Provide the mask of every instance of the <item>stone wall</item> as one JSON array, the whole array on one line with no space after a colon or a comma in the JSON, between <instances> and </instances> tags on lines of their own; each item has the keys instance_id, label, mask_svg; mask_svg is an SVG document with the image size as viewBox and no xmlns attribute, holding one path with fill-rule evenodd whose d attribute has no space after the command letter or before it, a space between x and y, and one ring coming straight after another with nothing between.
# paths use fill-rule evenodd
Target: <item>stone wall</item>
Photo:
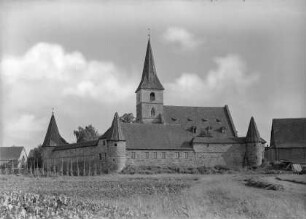
<instances>
[{"instance_id":1,"label":"stone wall","mask_svg":"<svg viewBox=\"0 0 306 219\"><path fill-rule=\"evenodd\" d=\"M127 150L127 165L140 166L169 166L192 167L196 167L203 166L212 167L216 165L224 165L232 167L242 166L245 154L246 148L244 144L196 144L194 146L194 150L185 150L187 151L179 150L174 150L170 151L164 150Z\"/></svg>"},{"instance_id":2,"label":"stone wall","mask_svg":"<svg viewBox=\"0 0 306 219\"><path fill-rule=\"evenodd\" d=\"M264 150L264 145L260 143L247 143L246 145L247 153L246 153L248 165L249 166L253 167L252 166L256 167L261 165L262 163L263 156Z\"/></svg>"},{"instance_id":3,"label":"stone wall","mask_svg":"<svg viewBox=\"0 0 306 219\"><path fill-rule=\"evenodd\" d=\"M136 96L137 98L136 111L137 115L136 116L138 121L146 123L159 123L160 121L160 117L163 113L163 91L151 90L141 90L139 91L138 91ZM154 92L155 100L150 100L150 94ZM155 116L152 116L151 113L152 108L154 108L155 112Z\"/></svg>"}]
</instances>

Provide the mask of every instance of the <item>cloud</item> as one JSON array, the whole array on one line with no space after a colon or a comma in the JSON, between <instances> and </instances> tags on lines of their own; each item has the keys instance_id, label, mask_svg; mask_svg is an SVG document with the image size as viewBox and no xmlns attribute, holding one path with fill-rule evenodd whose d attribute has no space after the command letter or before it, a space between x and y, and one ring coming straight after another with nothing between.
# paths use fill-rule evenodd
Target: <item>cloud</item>
<instances>
[{"instance_id":1,"label":"cloud","mask_svg":"<svg viewBox=\"0 0 306 219\"><path fill-rule=\"evenodd\" d=\"M3 106L3 136L5 145L19 144L23 145L28 143L37 145L39 143L33 143L33 138L37 141L42 140L47 127L48 117L46 117L46 111L50 112L52 107L54 107L62 112L72 114L77 114L79 117L84 116L91 110L95 110L100 107L106 110L108 105L116 104L127 101L134 100L134 89L136 86L131 78L129 78L127 73L123 71L112 62L105 62L93 60L86 60L84 56L78 51L72 52L66 52L61 45L46 43L39 43L30 48L23 56L4 56L0 66L2 75L2 85L5 92L1 103ZM41 127L42 121L44 121L44 125Z\"/></svg>"},{"instance_id":2,"label":"cloud","mask_svg":"<svg viewBox=\"0 0 306 219\"><path fill-rule=\"evenodd\" d=\"M239 96L240 98L244 95L246 88L254 84L259 78L259 74L253 73L248 73L246 66L242 59L237 55L230 54L224 57L216 57L214 60L217 66L215 69L209 71L207 74L203 73L184 73L173 82L167 84L166 86L169 90L167 99L173 102L180 101L179 99L183 99L189 103L199 105L199 101L203 103L209 101L212 103L218 100L218 102L226 101L230 98Z\"/></svg>"},{"instance_id":3,"label":"cloud","mask_svg":"<svg viewBox=\"0 0 306 219\"><path fill-rule=\"evenodd\" d=\"M38 83L44 83L43 89L36 88L39 90L44 90L46 85L55 85L57 89L57 95L62 96L74 96L94 98L98 101L105 101L109 102L118 101L127 97L134 87L130 86L129 83L122 84L122 79L125 73L120 71L113 63L109 62L87 61L80 52L67 53L60 45L44 43L39 43L34 46L22 57L4 57L2 64L2 69L4 77L4 82L10 85L24 83L33 83L37 86ZM102 93L106 95L99 95Z\"/></svg>"},{"instance_id":4,"label":"cloud","mask_svg":"<svg viewBox=\"0 0 306 219\"><path fill-rule=\"evenodd\" d=\"M193 34L185 29L180 27L169 27L163 35L163 39L167 42L169 43L173 43L179 45L181 49L186 50L192 50L199 46L199 45L203 43L203 41L199 39Z\"/></svg>"}]
</instances>

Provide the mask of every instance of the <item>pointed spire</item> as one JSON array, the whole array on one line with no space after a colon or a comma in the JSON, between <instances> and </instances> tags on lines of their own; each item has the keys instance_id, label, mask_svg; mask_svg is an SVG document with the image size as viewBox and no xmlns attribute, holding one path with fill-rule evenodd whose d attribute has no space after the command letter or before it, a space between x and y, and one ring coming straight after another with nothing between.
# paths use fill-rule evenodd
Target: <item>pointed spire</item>
<instances>
[{"instance_id":1,"label":"pointed spire","mask_svg":"<svg viewBox=\"0 0 306 219\"><path fill-rule=\"evenodd\" d=\"M260 142L261 140L260 134L259 134L256 123L255 122L254 117L251 117L246 138L246 142L251 143Z\"/></svg>"},{"instance_id":2,"label":"pointed spire","mask_svg":"<svg viewBox=\"0 0 306 219\"><path fill-rule=\"evenodd\" d=\"M149 36L144 64L141 82L140 83L136 91L137 92L141 89L149 89L164 90L164 89L157 76L155 67L153 54L150 41L150 34Z\"/></svg>"},{"instance_id":3,"label":"pointed spire","mask_svg":"<svg viewBox=\"0 0 306 219\"><path fill-rule=\"evenodd\" d=\"M43 146L55 146L60 145L67 144L66 140L62 138L59 132L56 122L54 114L54 112L52 109L52 114L47 131L44 141L42 145Z\"/></svg>"},{"instance_id":4,"label":"pointed spire","mask_svg":"<svg viewBox=\"0 0 306 219\"><path fill-rule=\"evenodd\" d=\"M110 127L108 138L107 138L108 140L117 141L125 141L125 136L124 138L123 132L121 127L121 123L119 119L118 113L116 112L114 116L114 117L111 128Z\"/></svg>"}]
</instances>

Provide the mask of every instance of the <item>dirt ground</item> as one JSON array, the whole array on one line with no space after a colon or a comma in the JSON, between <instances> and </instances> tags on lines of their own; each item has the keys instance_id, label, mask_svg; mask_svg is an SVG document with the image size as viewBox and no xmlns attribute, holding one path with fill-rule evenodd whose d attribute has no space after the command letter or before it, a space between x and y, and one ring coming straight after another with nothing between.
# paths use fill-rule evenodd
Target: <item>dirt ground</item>
<instances>
[{"instance_id":1,"label":"dirt ground","mask_svg":"<svg viewBox=\"0 0 306 219\"><path fill-rule=\"evenodd\" d=\"M69 218L70 211L75 211L72 207L79 208L81 202L83 211L77 212L81 219L83 212L90 212L88 218L259 218L306 218L306 184L276 179L293 179L297 181L305 181L305 175L272 175L248 174L236 173L238 174L208 175L170 174L150 175L113 175L82 177L59 177L37 178L22 176L0 176L0 194L6 194L6 196L17 196L13 193L23 194L25 193L49 197L68 197L70 201L70 208L64 206L60 216ZM276 191L246 186L245 180L251 178L262 179L272 184L282 185L284 189L280 191ZM19 218L18 209L11 217ZM3 207L0 215L6 215ZM75 218L76 214L72 214L71 218ZM48 202L48 208L52 205Z\"/></svg>"}]
</instances>

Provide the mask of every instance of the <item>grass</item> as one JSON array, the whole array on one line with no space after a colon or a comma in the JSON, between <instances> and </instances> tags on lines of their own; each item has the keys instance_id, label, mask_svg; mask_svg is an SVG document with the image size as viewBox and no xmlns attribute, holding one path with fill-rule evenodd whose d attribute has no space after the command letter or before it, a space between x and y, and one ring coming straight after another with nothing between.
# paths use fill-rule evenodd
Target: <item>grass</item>
<instances>
[{"instance_id":1,"label":"grass","mask_svg":"<svg viewBox=\"0 0 306 219\"><path fill-rule=\"evenodd\" d=\"M90 176L92 177L68 177L36 178L20 176L0 176L0 194L4 192L18 191L22 193L38 194L42 196L55 197L65 196L69 198L71 205L66 211L70 210L75 206L84 206L84 212L89 212L90 218L195 218L268 218L306 218L306 194L305 190L306 186L299 184L294 190L286 185L290 182L275 181L275 177L270 175L261 175L257 177L264 177L267 182L283 184L285 191L273 191L250 187L246 186L244 180L251 176L243 174L203 175L177 174L141 175L120 175ZM83 205L78 205L80 201Z\"/></svg>"}]
</instances>

